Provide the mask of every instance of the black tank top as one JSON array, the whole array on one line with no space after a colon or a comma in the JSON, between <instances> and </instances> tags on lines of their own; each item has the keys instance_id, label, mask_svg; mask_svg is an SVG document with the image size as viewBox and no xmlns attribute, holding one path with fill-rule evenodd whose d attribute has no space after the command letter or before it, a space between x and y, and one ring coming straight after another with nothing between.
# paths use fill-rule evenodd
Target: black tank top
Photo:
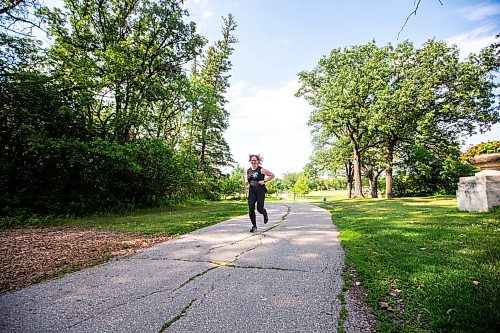
<instances>
[{"instance_id":1,"label":"black tank top","mask_svg":"<svg viewBox=\"0 0 500 333\"><path fill-rule=\"evenodd\" d=\"M250 168L247 170L247 177L248 181L251 186L263 186L258 183L258 181L264 180L265 176L261 171L262 167L258 165L257 169L253 170L254 169Z\"/></svg>"}]
</instances>

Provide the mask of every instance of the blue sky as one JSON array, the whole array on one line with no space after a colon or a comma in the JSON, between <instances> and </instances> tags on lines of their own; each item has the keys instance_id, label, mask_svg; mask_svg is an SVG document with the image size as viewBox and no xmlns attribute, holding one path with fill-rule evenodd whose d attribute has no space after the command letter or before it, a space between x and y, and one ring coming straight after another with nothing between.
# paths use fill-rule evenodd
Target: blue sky
<instances>
[{"instance_id":1,"label":"blue sky","mask_svg":"<svg viewBox=\"0 0 500 333\"><path fill-rule=\"evenodd\" d=\"M459 47L463 57L492 43L496 34L500 33L500 1L430 0L422 0L416 16L411 17L398 38L398 34L408 16L414 9L414 0L187 0L185 5L190 13L190 20L196 22L200 33L213 42L221 37L222 17L232 13L238 25L235 34L239 41L232 56L231 87L227 94L230 125L225 135L234 158L241 166L248 167L248 153L261 153L265 158L264 166L280 177L285 172L299 172L307 162L312 152L310 133L307 123L312 108L303 100L293 96L298 88L297 75L300 71L313 69L321 57L328 54L333 48L364 44L374 39L380 46L389 42L396 44L408 38L417 48L429 39L444 40ZM500 138L500 125L496 125L494 130L485 135L465 139L466 145ZM61 0L45 0L46 3L56 3Z\"/></svg>"}]
</instances>

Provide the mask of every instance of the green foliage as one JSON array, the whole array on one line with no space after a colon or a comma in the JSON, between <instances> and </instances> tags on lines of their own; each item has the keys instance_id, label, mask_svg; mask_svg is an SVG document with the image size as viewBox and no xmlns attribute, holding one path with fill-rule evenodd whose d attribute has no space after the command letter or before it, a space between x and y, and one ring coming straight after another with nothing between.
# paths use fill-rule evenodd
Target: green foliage
<instances>
[{"instance_id":1,"label":"green foliage","mask_svg":"<svg viewBox=\"0 0 500 333\"><path fill-rule=\"evenodd\" d=\"M340 230L340 237L346 256L346 264L354 266L362 283L368 290L367 300L372 306L376 315L382 322L378 330L382 332L494 332L498 324L498 312L500 308L500 237L497 231L500 227L499 209L486 213L458 212L455 198L440 197L384 200L337 200L323 206L331 211L333 220ZM393 313L381 310L379 301L385 301L396 309Z\"/></svg>"},{"instance_id":2,"label":"green foliage","mask_svg":"<svg viewBox=\"0 0 500 333\"><path fill-rule=\"evenodd\" d=\"M185 124L187 136L184 144L188 146L189 153L198 157L200 168L209 173L220 172L219 168L230 165L233 160L227 143L223 135L228 126L228 120L229 114L225 108L226 100L224 96L229 86L229 77L228 73L232 66L229 58L234 50L233 45L238 40L232 35L237 26L233 16L229 14L227 19L224 18L224 25L222 31L222 39L209 47L203 55L201 65L196 59L193 68L192 76L190 80L189 110Z\"/></svg>"},{"instance_id":3,"label":"green foliage","mask_svg":"<svg viewBox=\"0 0 500 333\"><path fill-rule=\"evenodd\" d=\"M473 146L468 149L467 151L460 155L460 159L465 162L469 162L473 161L474 156L479 155L485 154L500 153L500 141L487 141L489 142L484 142Z\"/></svg>"},{"instance_id":4,"label":"green foliage","mask_svg":"<svg viewBox=\"0 0 500 333\"><path fill-rule=\"evenodd\" d=\"M460 177L472 176L478 169L466 163L463 163L457 159L448 157L443 162L440 169L439 176L439 182L437 185L441 194L449 194L454 195L456 194L457 186Z\"/></svg>"},{"instance_id":5,"label":"green foliage","mask_svg":"<svg viewBox=\"0 0 500 333\"><path fill-rule=\"evenodd\" d=\"M33 213L82 214L110 210L130 209L136 207L158 206L167 202L171 204L192 197L209 195L201 190L210 186L200 186L204 183L192 173L196 164L181 163L180 157L162 141L157 139L143 140L126 144L122 144L101 139L85 142L78 140L48 139L41 144L36 142L28 142L29 149L19 154L30 158L11 159L11 165L2 165L8 168L9 172L4 184L7 191L1 197L5 210L30 208ZM18 164L22 165L22 172L18 173L13 172Z\"/></svg>"},{"instance_id":6,"label":"green foliage","mask_svg":"<svg viewBox=\"0 0 500 333\"><path fill-rule=\"evenodd\" d=\"M287 172L289 173L285 173L281 182L284 189L289 190L293 189L294 186L301 174L300 173L292 172Z\"/></svg>"},{"instance_id":7,"label":"green foliage","mask_svg":"<svg viewBox=\"0 0 500 333\"><path fill-rule=\"evenodd\" d=\"M121 1L111 0L97 1L82 0L80 1L66 1L66 7L63 11L55 9L51 14L51 32L55 40L49 51L49 60L55 76L70 83L84 107L80 111L88 116L88 121L96 123L104 137L108 137L119 142L126 142L132 139L145 136L169 136L165 126L182 111L179 107L186 98L183 95L187 79L183 66L195 58L206 41L195 32L194 24L182 20L187 14L178 0L165 0L147 1L125 0Z\"/></svg>"},{"instance_id":8,"label":"green foliage","mask_svg":"<svg viewBox=\"0 0 500 333\"><path fill-rule=\"evenodd\" d=\"M309 123L315 127L316 160L323 166L330 165L343 168L336 160L344 155L348 146L352 147L351 158L354 169L355 196L361 196L361 161L374 160L372 151L385 151L386 196L393 197L392 171L397 152L404 149L408 143L423 144L438 154L449 147L457 147L460 136L474 134L477 127L486 130L499 121L498 96L492 92L499 86L494 74L498 71L498 61L495 63L495 47L486 48L478 56L472 55L464 61L460 61L458 49L441 41L428 40L421 49L415 49L411 42L405 41L394 47L390 44L380 47L373 42L364 45L332 50L328 56L323 57L312 71L303 71L298 74L301 86L296 95L303 97L314 107ZM377 166L375 161L364 165ZM376 178L371 177L374 189Z\"/></svg>"},{"instance_id":9,"label":"green foliage","mask_svg":"<svg viewBox=\"0 0 500 333\"><path fill-rule=\"evenodd\" d=\"M239 198L244 195L245 191L244 179L245 175L245 171L241 166L237 165L232 171L230 175L221 179L220 181L221 193L225 200L229 196L237 197Z\"/></svg>"},{"instance_id":10,"label":"green foliage","mask_svg":"<svg viewBox=\"0 0 500 333\"><path fill-rule=\"evenodd\" d=\"M297 179L291 190L294 195L302 195L302 196L308 193L309 193L309 181L308 177L303 174L301 174Z\"/></svg>"},{"instance_id":11,"label":"green foliage","mask_svg":"<svg viewBox=\"0 0 500 333\"><path fill-rule=\"evenodd\" d=\"M231 161L231 155L223 137L229 115L223 108L225 102L223 95L228 87L229 56L232 52L231 44L237 41L230 35L236 26L231 15L224 23L223 39L209 48L203 68L190 82L186 64L194 62L205 44L205 38L197 34L195 24L186 20L187 13L179 0L134 1L105 0L97 2L88 0L66 1L64 9L50 10L41 6L37 0L20 1L6 11L0 5L0 43L4 46L0 53L0 188L0 214L6 224L31 223L40 219L37 214L77 215L180 203L190 199L205 199L218 200L221 194L220 171L215 168ZM50 24L49 35L55 40L48 50L42 50L33 36L29 36L30 29L43 21ZM198 152L190 151L198 142L192 137L202 137L208 163L200 162ZM201 112L193 112L195 103ZM202 123L208 126L197 132Z\"/></svg>"},{"instance_id":12,"label":"green foliage","mask_svg":"<svg viewBox=\"0 0 500 333\"><path fill-rule=\"evenodd\" d=\"M167 200L171 203L202 194L197 186L196 163L182 158L160 139L143 139L123 144L95 137L78 110L79 105L72 96L64 93L64 86L60 86L44 75L32 73L20 73L0 81L0 116L2 127L0 134L1 147L0 174L0 185L3 189L0 200L3 213L27 219L31 213L40 214L81 214L101 211L160 205Z\"/></svg>"},{"instance_id":13,"label":"green foliage","mask_svg":"<svg viewBox=\"0 0 500 333\"><path fill-rule=\"evenodd\" d=\"M470 176L474 174L477 169L468 164L463 163L458 159L457 154L445 156L439 156L424 147L419 145L406 147L406 153L397 165L398 171L394 179L394 194L399 197L412 196L426 196L436 194L456 194L457 186L460 177Z\"/></svg>"},{"instance_id":14,"label":"green foliage","mask_svg":"<svg viewBox=\"0 0 500 333\"><path fill-rule=\"evenodd\" d=\"M2 76L8 73L14 73L18 71L23 71L34 70L40 67L43 56L40 51L40 43L35 37L31 36L31 32L43 26L43 16L40 14L45 10L38 0L25 0L21 1L15 0L3 0L0 6L0 72Z\"/></svg>"},{"instance_id":15,"label":"green foliage","mask_svg":"<svg viewBox=\"0 0 500 333\"><path fill-rule=\"evenodd\" d=\"M282 181L278 178L274 178L273 180L267 183L266 182L267 195L279 195L279 193L283 192L283 190Z\"/></svg>"}]
</instances>

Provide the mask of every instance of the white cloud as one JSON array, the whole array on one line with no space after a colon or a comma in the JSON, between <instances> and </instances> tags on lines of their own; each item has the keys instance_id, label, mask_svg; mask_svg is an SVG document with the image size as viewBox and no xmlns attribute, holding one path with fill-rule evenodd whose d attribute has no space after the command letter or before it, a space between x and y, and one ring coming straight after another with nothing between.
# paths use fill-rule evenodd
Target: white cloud
<instances>
[{"instance_id":1,"label":"white cloud","mask_svg":"<svg viewBox=\"0 0 500 333\"><path fill-rule=\"evenodd\" d=\"M199 17L208 18L212 16L213 16L213 12L209 7L209 5L208 0L186 0L184 3L183 7L187 9L192 17ZM199 25L200 23L198 20L197 24Z\"/></svg>"},{"instance_id":2,"label":"white cloud","mask_svg":"<svg viewBox=\"0 0 500 333\"><path fill-rule=\"evenodd\" d=\"M472 21L476 21L481 20L488 17L500 14L500 4L488 4L484 3L475 6L471 6L463 8L458 11L461 15L467 19Z\"/></svg>"},{"instance_id":3,"label":"white cloud","mask_svg":"<svg viewBox=\"0 0 500 333\"><path fill-rule=\"evenodd\" d=\"M466 57L471 53L478 53L483 48L495 42L495 28L492 24L487 26L483 26L471 31L465 32L451 37L446 40L449 44L456 44L460 51L461 55L464 59Z\"/></svg>"},{"instance_id":4,"label":"white cloud","mask_svg":"<svg viewBox=\"0 0 500 333\"><path fill-rule=\"evenodd\" d=\"M230 146L233 157L244 168L248 168L248 153L258 153L263 155L265 159L264 167L270 170L280 177L286 172L300 172L309 160L312 150L310 135L310 129L307 124L311 108L304 100L293 96L298 88L298 81L290 81L276 89L247 88L243 83L236 83L227 94L229 102L227 107L230 113L230 126L226 133L226 138Z\"/></svg>"}]
</instances>

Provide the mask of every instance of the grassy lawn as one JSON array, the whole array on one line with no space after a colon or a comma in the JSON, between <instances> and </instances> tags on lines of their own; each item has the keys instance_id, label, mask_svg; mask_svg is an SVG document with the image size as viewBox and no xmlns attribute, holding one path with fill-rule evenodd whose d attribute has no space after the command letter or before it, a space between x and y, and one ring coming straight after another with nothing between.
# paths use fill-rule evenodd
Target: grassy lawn
<instances>
[{"instance_id":1,"label":"grassy lawn","mask_svg":"<svg viewBox=\"0 0 500 333\"><path fill-rule=\"evenodd\" d=\"M207 202L171 207L152 209L146 209L133 212L128 212L121 215L104 215L73 219L51 220L50 225L71 225L100 230L143 233L144 234L165 233L171 235L180 235L227 220L233 217L244 215L248 212L246 201L222 201L218 202Z\"/></svg>"},{"instance_id":2,"label":"grassy lawn","mask_svg":"<svg viewBox=\"0 0 500 333\"><path fill-rule=\"evenodd\" d=\"M346 253L346 266L355 268L363 284L368 290L368 301L382 323L378 329L383 332L498 332L500 320L500 208L488 213L471 213L458 211L455 197L446 197L383 199L346 199L337 193L334 197L328 195L326 203L321 198L328 193L314 193L305 198L331 211L334 224L339 227L341 241ZM381 308L380 302L386 302L392 309L388 311Z\"/></svg>"}]
</instances>

